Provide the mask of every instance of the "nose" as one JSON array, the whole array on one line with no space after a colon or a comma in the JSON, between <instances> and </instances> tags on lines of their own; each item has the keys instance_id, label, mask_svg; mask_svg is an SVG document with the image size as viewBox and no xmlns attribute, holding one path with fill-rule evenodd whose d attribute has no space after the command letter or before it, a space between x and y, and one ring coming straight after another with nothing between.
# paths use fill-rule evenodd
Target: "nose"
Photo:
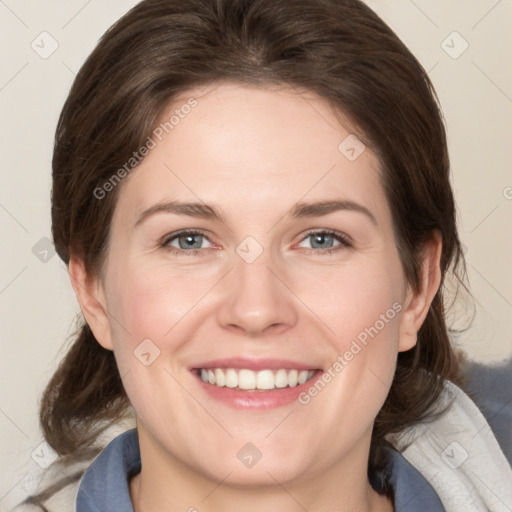
<instances>
[{"instance_id":1,"label":"nose","mask_svg":"<svg viewBox=\"0 0 512 512\"><path fill-rule=\"evenodd\" d=\"M278 334L288 329L296 323L298 317L295 305L295 296L283 278L271 266L270 258L265 257L265 251L256 261L249 263L235 255L234 268L229 274L229 279L225 280L225 298L218 309L218 322L223 328L234 331L239 331L245 335L256 336L271 333Z\"/></svg>"}]
</instances>

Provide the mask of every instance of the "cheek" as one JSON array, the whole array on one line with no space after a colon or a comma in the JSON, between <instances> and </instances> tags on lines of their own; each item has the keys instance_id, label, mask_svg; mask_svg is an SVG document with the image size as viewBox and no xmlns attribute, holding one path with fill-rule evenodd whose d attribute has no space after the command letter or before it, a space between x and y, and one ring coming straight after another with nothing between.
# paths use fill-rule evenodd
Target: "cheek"
<instances>
[{"instance_id":1,"label":"cheek","mask_svg":"<svg viewBox=\"0 0 512 512\"><path fill-rule=\"evenodd\" d=\"M337 353L342 353L348 349L352 340L357 339L363 343L383 331L383 338L396 338L397 327L393 327L394 335L389 327L396 324L401 308L402 273L399 262L392 260L370 256L366 259L362 259L357 265L348 265L330 269L318 269L314 272L304 273L298 282L297 294L308 308L322 323L326 328L326 333Z\"/></svg>"},{"instance_id":2,"label":"cheek","mask_svg":"<svg viewBox=\"0 0 512 512\"><path fill-rule=\"evenodd\" d=\"M130 270L119 269L118 273L112 274L109 305L115 357L121 374L124 386L132 404L140 416L152 418L151 422L155 424L167 424L170 418L165 415L174 415L179 408L170 409L165 403L167 396L180 397L182 392L170 375L174 375L181 379L176 369L181 368L180 349L190 337L191 333L188 322L193 321L193 309L199 298L207 292L208 286L204 281L190 275L179 275L157 268L148 268L132 265Z\"/></svg>"},{"instance_id":3,"label":"cheek","mask_svg":"<svg viewBox=\"0 0 512 512\"><path fill-rule=\"evenodd\" d=\"M148 338L152 340L158 345L168 345L172 337L171 331L191 312L198 301L208 290L210 286L207 279L200 279L191 273L170 273L164 268L148 269L140 268L135 270L124 272L117 279L113 279L112 298L109 304L113 316L118 315L119 322L110 322L114 329L114 345L118 345L118 350L124 350L128 338L130 345L139 343L143 340Z\"/></svg>"},{"instance_id":4,"label":"cheek","mask_svg":"<svg viewBox=\"0 0 512 512\"><path fill-rule=\"evenodd\" d=\"M304 285L299 295L327 328L326 337L330 346L329 357L330 363L324 375L325 381L309 389L302 398L302 402L318 415L327 415L325 406L328 402L333 426L342 423L350 432L360 432L374 419L386 398L394 375L398 348L398 337L403 298L401 294L403 279L399 259L388 258L372 258L357 267L337 268L334 272L326 273L319 282L318 275L309 277L303 281Z\"/></svg>"}]
</instances>

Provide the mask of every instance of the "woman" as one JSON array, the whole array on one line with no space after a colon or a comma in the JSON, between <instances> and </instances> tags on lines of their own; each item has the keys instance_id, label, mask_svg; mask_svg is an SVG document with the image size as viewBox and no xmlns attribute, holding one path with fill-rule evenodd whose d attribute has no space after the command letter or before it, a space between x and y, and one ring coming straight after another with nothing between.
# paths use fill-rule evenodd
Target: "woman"
<instances>
[{"instance_id":1,"label":"woman","mask_svg":"<svg viewBox=\"0 0 512 512\"><path fill-rule=\"evenodd\" d=\"M144 0L108 30L78 74L58 123L53 164L52 221L55 247L66 265L86 322L47 388L41 406L41 420L47 442L62 456L37 496L27 499L26 507L84 511L235 510L454 510L504 510L511 505L511 471L482 414L457 385L461 377L446 327L443 284L449 271L461 276L464 264L457 233L444 126L428 75L396 36L365 4L354 0L216 0ZM134 413L137 428L115 437L102 452L101 433Z\"/></svg>"}]
</instances>

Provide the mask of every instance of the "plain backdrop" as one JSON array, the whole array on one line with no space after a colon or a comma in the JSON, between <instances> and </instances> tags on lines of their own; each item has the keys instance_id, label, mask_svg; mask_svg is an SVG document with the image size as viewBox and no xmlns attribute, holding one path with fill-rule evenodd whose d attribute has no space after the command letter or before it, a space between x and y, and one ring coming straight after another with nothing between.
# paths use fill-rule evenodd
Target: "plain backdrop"
<instances>
[{"instance_id":1,"label":"plain backdrop","mask_svg":"<svg viewBox=\"0 0 512 512\"><path fill-rule=\"evenodd\" d=\"M0 510L6 510L33 484L29 477L36 465L49 458L38 425L37 408L40 394L62 355L79 310L63 262L53 253L50 230L51 161L53 137L59 113L76 73L105 30L136 2L132 0L45 0L0 0L1 64L0 68L1 158L0 217L2 248L0 255L1 356L0 425ZM454 188L458 205L460 234L463 241L476 314L471 327L455 340L470 358L489 363L505 360L512 354L512 274L510 270L512 247L512 81L512 0L370 0L369 4L396 32L428 71L440 98L447 124ZM462 325L472 312L472 304L461 303L456 318Z\"/></svg>"}]
</instances>

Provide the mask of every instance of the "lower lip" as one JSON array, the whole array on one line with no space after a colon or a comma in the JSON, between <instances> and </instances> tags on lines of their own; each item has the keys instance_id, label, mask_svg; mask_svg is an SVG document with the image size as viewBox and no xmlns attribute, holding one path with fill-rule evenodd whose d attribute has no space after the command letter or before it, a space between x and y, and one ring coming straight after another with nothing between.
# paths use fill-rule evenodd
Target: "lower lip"
<instances>
[{"instance_id":1,"label":"lower lip","mask_svg":"<svg viewBox=\"0 0 512 512\"><path fill-rule=\"evenodd\" d=\"M300 384L294 387L278 388L271 390L253 390L241 391L226 387L221 387L204 382L195 372L194 376L206 393L214 399L221 401L234 408L241 409L254 409L258 410L275 408L287 405L297 400L299 395L307 390L321 376L322 372L317 370L313 377L303 384Z\"/></svg>"}]
</instances>

